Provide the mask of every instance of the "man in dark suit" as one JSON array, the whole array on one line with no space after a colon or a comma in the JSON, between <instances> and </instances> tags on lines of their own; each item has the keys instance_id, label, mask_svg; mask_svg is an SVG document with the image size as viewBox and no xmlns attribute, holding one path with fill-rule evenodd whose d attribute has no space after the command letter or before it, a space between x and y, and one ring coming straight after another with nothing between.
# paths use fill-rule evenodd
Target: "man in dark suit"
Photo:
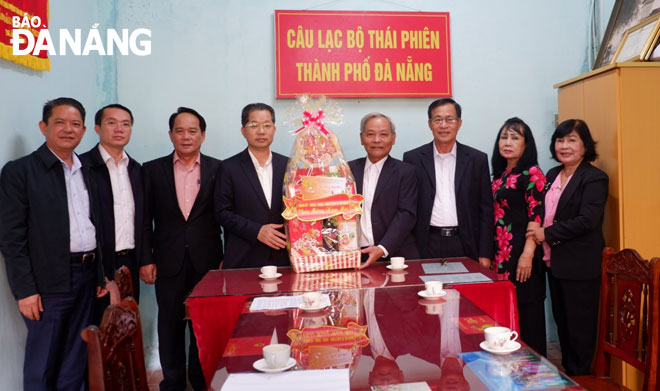
<instances>
[{"instance_id":1,"label":"man in dark suit","mask_svg":"<svg viewBox=\"0 0 660 391\"><path fill-rule=\"evenodd\" d=\"M118 104L110 104L98 110L95 116L95 130L99 137L99 143L80 157L83 165L88 167L94 178L95 187L91 190L101 206L100 221L103 225L102 256L106 277L113 279L115 270L122 266L127 266L131 272L133 287L133 296L139 301L139 274L137 257L141 250L143 226L143 198L141 165L123 150L130 140L134 120L130 109ZM98 300L95 306L95 321L100 322L104 310L110 301L107 296Z\"/></svg>"},{"instance_id":2,"label":"man in dark suit","mask_svg":"<svg viewBox=\"0 0 660 391\"><path fill-rule=\"evenodd\" d=\"M283 181L288 159L284 156L270 151L275 131L275 115L272 107L262 103L255 103L244 106L241 116L241 132L249 146L238 154L224 161L222 177L218 184L216 199L217 218L225 231L225 253L223 269L258 267L266 265L288 266L289 261L286 249L286 236L283 232L282 201Z\"/></svg>"},{"instance_id":3,"label":"man in dark suit","mask_svg":"<svg viewBox=\"0 0 660 391\"><path fill-rule=\"evenodd\" d=\"M39 126L47 141L32 154L6 164L0 176L0 248L4 257L9 283L27 327L23 381L24 390L80 390L83 383L87 361L87 346L80 337L81 331L91 323L94 297L107 293L103 287L103 270L98 249L98 207L90 197L91 178L74 152L86 129L84 124L85 110L78 100L70 98L57 98L46 103Z\"/></svg>"},{"instance_id":4,"label":"man in dark suit","mask_svg":"<svg viewBox=\"0 0 660 391\"><path fill-rule=\"evenodd\" d=\"M434 136L434 141L405 153L403 160L414 165L416 169L418 188L417 222L413 232L422 258L436 258L466 256L479 261L483 266L488 267L493 253L494 217L487 154L457 142L456 137L462 123L460 105L448 97L432 102L428 109L428 125Z\"/></svg>"},{"instance_id":5,"label":"man in dark suit","mask_svg":"<svg viewBox=\"0 0 660 391\"><path fill-rule=\"evenodd\" d=\"M158 307L158 332L160 360L164 377L160 385L161 390L185 390L186 381L185 326L189 326L190 338L188 365L188 379L195 390L205 389L206 385L199 360L196 341L190 322L185 320L184 300L187 294L210 269L218 268L222 258L221 230L215 219L213 202L216 179L221 170L221 161L201 154L200 150L205 137L206 123L203 117L193 109L181 107L169 118L169 135L175 149L173 153L143 164L145 203L144 249L141 260L140 277L146 283L151 284L155 282Z\"/></svg>"},{"instance_id":6,"label":"man in dark suit","mask_svg":"<svg viewBox=\"0 0 660 391\"><path fill-rule=\"evenodd\" d=\"M419 255L412 233L416 221L417 191L415 167L388 156L396 139L395 127L390 118L380 113L369 113L361 120L360 131L360 140L367 153L367 157L348 162L357 185L357 192L364 195L363 212L360 221L361 234L359 243L367 260L361 267L366 267L380 259L396 256L402 256L409 259L418 259Z\"/></svg>"}]
</instances>

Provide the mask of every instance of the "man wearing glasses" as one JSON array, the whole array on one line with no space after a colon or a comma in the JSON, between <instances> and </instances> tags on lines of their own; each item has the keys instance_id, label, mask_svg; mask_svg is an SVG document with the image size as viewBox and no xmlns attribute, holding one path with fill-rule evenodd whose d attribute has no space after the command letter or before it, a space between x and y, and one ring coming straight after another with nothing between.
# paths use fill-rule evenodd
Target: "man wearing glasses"
<instances>
[{"instance_id":1,"label":"man wearing glasses","mask_svg":"<svg viewBox=\"0 0 660 391\"><path fill-rule=\"evenodd\" d=\"M222 267L226 269L260 267L266 265L288 266L289 262L286 250L286 236L283 231L282 204L282 187L288 159L284 156L270 151L275 131L275 114L272 107L263 103L253 103L244 107L241 116L241 133L249 145L245 150L223 162L223 171L216 195L216 217L225 230L225 255Z\"/></svg>"},{"instance_id":2,"label":"man wearing glasses","mask_svg":"<svg viewBox=\"0 0 660 391\"><path fill-rule=\"evenodd\" d=\"M456 137L462 123L460 105L451 98L443 98L432 102L428 109L428 125L434 137L433 142L404 153L403 160L414 165L416 169L418 192L417 221L413 233L422 258L437 258L466 256L478 261L485 267L489 266L493 251L493 205L489 174L487 154L457 142Z\"/></svg>"}]
</instances>

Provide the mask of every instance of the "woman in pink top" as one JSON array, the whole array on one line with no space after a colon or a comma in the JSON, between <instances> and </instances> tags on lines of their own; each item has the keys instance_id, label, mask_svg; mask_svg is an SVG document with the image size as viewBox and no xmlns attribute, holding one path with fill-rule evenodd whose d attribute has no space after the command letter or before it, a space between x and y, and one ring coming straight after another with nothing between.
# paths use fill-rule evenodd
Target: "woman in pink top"
<instances>
[{"instance_id":1,"label":"woman in pink top","mask_svg":"<svg viewBox=\"0 0 660 391\"><path fill-rule=\"evenodd\" d=\"M548 273L553 312L557 326L562 354L562 364L567 374L572 376L588 374L596 342L598 305L599 301L601 253L605 245L602 229L604 211L608 196L608 175L589 163L597 159L595 143L585 122L572 118L561 123L554 132L550 148L553 158L562 164L549 171L547 177L550 187L545 198L545 217L543 227L528 230L527 236L545 245L544 258L550 267Z\"/></svg>"},{"instance_id":2,"label":"woman in pink top","mask_svg":"<svg viewBox=\"0 0 660 391\"><path fill-rule=\"evenodd\" d=\"M494 258L493 267L498 273L502 274L515 284L519 312L520 338L541 354L546 355L546 341L544 303L546 289L544 267L541 260L541 251L537 251L537 243L531 238L527 239L525 234L528 229L541 226L543 211L543 201L546 179L537 162L537 151L531 130L525 122L516 117L507 120L499 131L492 154L493 180L492 187L494 202L495 219Z\"/></svg>"}]
</instances>

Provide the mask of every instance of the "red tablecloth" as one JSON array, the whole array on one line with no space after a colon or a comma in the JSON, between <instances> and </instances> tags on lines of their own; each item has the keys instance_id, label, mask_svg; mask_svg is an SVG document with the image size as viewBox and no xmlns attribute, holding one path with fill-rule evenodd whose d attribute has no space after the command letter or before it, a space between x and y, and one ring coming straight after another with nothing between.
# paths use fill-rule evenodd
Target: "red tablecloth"
<instances>
[{"instance_id":1,"label":"red tablecloth","mask_svg":"<svg viewBox=\"0 0 660 391\"><path fill-rule=\"evenodd\" d=\"M250 295L242 295L240 296L222 296L192 297L188 299L189 311L198 345L200 360L205 377L209 384L230 337L247 299L254 297ZM510 281L497 281L490 283L483 283L455 285L454 288L503 326L519 331L517 306L515 288Z\"/></svg>"}]
</instances>

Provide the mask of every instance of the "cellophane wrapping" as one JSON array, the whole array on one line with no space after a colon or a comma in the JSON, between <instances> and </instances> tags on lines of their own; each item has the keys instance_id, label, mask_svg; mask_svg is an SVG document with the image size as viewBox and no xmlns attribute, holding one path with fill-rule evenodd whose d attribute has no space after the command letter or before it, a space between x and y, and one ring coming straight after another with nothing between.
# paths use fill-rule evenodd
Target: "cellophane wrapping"
<instances>
[{"instance_id":1,"label":"cellophane wrapping","mask_svg":"<svg viewBox=\"0 0 660 391\"><path fill-rule=\"evenodd\" d=\"M287 122L295 126L295 141L290 156L284 180L283 191L286 208L282 215L285 219L285 230L287 237L287 248L292 266L295 272L306 272L360 267L360 254L358 242L359 230L358 216L361 212L362 195L356 194L356 184L337 137L326 125L340 125L342 121L341 111L335 102L324 98L314 99L304 96L299 98L294 106L290 109Z\"/></svg>"}]
</instances>

